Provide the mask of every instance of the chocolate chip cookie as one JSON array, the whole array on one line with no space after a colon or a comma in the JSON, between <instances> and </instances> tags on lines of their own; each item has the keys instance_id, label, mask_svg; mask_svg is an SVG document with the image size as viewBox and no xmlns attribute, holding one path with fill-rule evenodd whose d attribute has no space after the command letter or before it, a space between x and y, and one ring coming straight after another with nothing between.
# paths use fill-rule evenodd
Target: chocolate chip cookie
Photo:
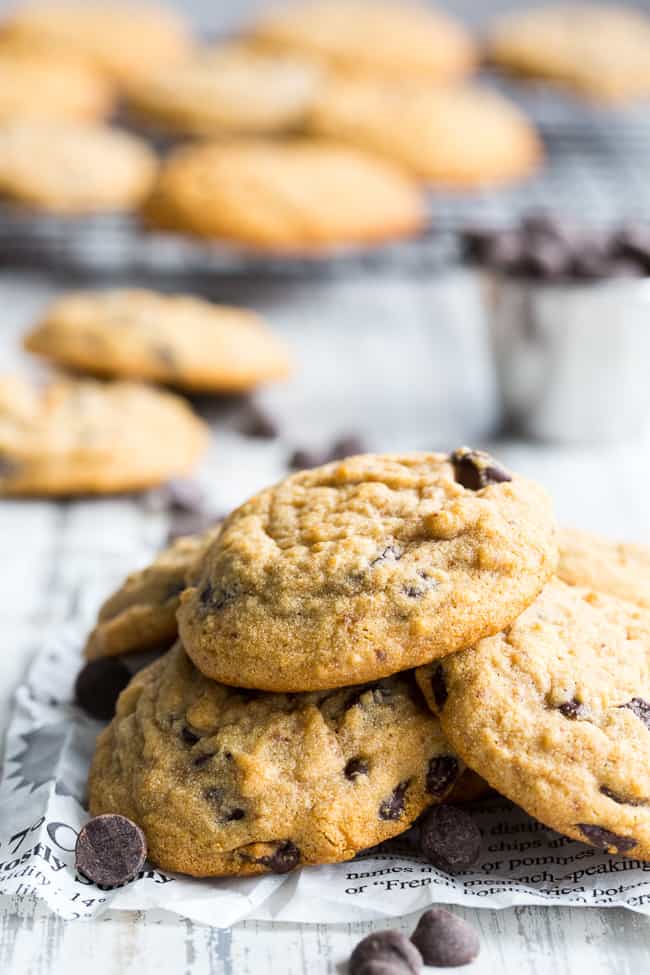
<instances>
[{"instance_id":1,"label":"chocolate chip cookie","mask_svg":"<svg viewBox=\"0 0 650 975\"><path fill-rule=\"evenodd\" d=\"M41 321L25 340L27 350L67 366L95 374L161 382L191 391L230 392L246 390L267 381L286 378L291 368L290 354L258 316L247 310L217 305L189 295L168 295L141 289L114 289L103 291L71 292L57 299L45 312Z\"/></svg>"},{"instance_id":2,"label":"chocolate chip cookie","mask_svg":"<svg viewBox=\"0 0 650 975\"><path fill-rule=\"evenodd\" d=\"M351 143L401 165L415 177L433 185L455 189L504 185L530 176L538 167L543 157L542 144L533 126L516 105L497 92L474 85L445 88L417 85L394 86L360 79L334 79L321 90L310 114L310 129L314 134Z\"/></svg>"},{"instance_id":3,"label":"chocolate chip cookie","mask_svg":"<svg viewBox=\"0 0 650 975\"><path fill-rule=\"evenodd\" d=\"M539 485L507 472L486 454L464 448L452 454L362 455L294 475L253 497L225 520L221 534L208 549L191 587L183 594L179 611L180 634L189 655L204 674L225 683L278 691L316 690L376 679L459 650L509 624L529 605L555 570L557 555L554 521L548 496Z\"/></svg>"},{"instance_id":4,"label":"chocolate chip cookie","mask_svg":"<svg viewBox=\"0 0 650 975\"><path fill-rule=\"evenodd\" d=\"M0 495L69 495L126 491L149 487L190 472L207 444L208 430L182 398L146 386L126 382L102 383L88 380L54 379L39 387L18 376L0 380Z\"/></svg>"},{"instance_id":5,"label":"chocolate chip cookie","mask_svg":"<svg viewBox=\"0 0 650 975\"><path fill-rule=\"evenodd\" d=\"M444 798L463 768L440 735L439 724L427 707L410 672L375 683L332 692L299 695L257 694L228 687L202 677L178 643L166 656L138 674L120 697L114 721L100 736L90 773L89 790L91 814L120 813L135 821L145 832L150 859L162 868L200 876L284 873L302 865L341 861L406 829L426 807Z\"/></svg>"},{"instance_id":6,"label":"chocolate chip cookie","mask_svg":"<svg viewBox=\"0 0 650 975\"><path fill-rule=\"evenodd\" d=\"M143 569L129 575L120 587L101 605L96 625L86 641L85 654L88 659L117 655L159 647L170 647L177 637L176 612L182 591L185 587L187 573L219 531L218 527L203 534L182 537L159 553L152 563Z\"/></svg>"},{"instance_id":7,"label":"chocolate chip cookie","mask_svg":"<svg viewBox=\"0 0 650 975\"><path fill-rule=\"evenodd\" d=\"M568 584L581 586L630 601L646 609L650 609L650 548L642 545L614 541L576 529L563 529L559 534L560 561L557 575Z\"/></svg>"},{"instance_id":8,"label":"chocolate chip cookie","mask_svg":"<svg viewBox=\"0 0 650 975\"><path fill-rule=\"evenodd\" d=\"M337 73L377 76L393 80L416 78L436 83L454 81L475 68L477 57L476 47L469 35L460 24L444 13L421 5L388 0L317 0L300 6L294 5L261 16L252 29L253 40L269 49L302 53L311 57Z\"/></svg>"},{"instance_id":9,"label":"chocolate chip cookie","mask_svg":"<svg viewBox=\"0 0 650 975\"><path fill-rule=\"evenodd\" d=\"M44 52L35 53L19 46L0 41L0 121L12 118L39 118L82 121L93 121L106 116L112 111L114 99L112 86L100 73L83 61L74 57L55 55Z\"/></svg>"},{"instance_id":10,"label":"chocolate chip cookie","mask_svg":"<svg viewBox=\"0 0 650 975\"><path fill-rule=\"evenodd\" d=\"M302 139L288 142L250 141L199 144L179 149L169 156L144 210L145 218L154 226L210 238L224 239L261 250L308 253L347 243L371 243L414 234L424 227L426 216L424 201L417 187L398 167L354 148L315 140Z\"/></svg>"},{"instance_id":11,"label":"chocolate chip cookie","mask_svg":"<svg viewBox=\"0 0 650 975\"><path fill-rule=\"evenodd\" d=\"M650 859L650 612L625 601L554 580L510 628L458 654L418 670L417 678L433 709L439 714L444 734L461 757L491 785L550 828L612 853Z\"/></svg>"}]
</instances>

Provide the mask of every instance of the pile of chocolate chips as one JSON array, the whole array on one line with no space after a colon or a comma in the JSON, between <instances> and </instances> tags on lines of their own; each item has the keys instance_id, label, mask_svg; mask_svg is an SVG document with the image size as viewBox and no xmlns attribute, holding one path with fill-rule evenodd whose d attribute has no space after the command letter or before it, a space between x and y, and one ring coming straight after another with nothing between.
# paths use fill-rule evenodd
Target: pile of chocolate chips
<instances>
[{"instance_id":1,"label":"pile of chocolate chips","mask_svg":"<svg viewBox=\"0 0 650 975\"><path fill-rule=\"evenodd\" d=\"M517 226L507 228L479 227L466 228L462 235L464 257L486 268L515 276L551 281L583 281L630 277L642 277L650 274L650 223L628 221L609 228L579 226L569 219L545 212L535 212L525 216Z\"/></svg>"},{"instance_id":2,"label":"pile of chocolate chips","mask_svg":"<svg viewBox=\"0 0 650 975\"><path fill-rule=\"evenodd\" d=\"M438 967L459 967L470 963L479 955L480 946L478 937L474 929L460 917L443 908L432 908L422 915L410 939L399 931L391 929L376 932L366 937L355 947L349 960L348 972L352 975L421 975L422 965Z\"/></svg>"}]
</instances>

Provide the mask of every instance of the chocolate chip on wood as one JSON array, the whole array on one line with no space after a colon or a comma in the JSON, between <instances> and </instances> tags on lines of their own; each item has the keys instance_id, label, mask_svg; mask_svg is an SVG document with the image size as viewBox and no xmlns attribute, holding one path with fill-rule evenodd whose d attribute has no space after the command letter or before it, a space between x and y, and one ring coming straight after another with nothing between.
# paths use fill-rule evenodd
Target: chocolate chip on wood
<instances>
[{"instance_id":1,"label":"chocolate chip on wood","mask_svg":"<svg viewBox=\"0 0 650 975\"><path fill-rule=\"evenodd\" d=\"M75 848L75 865L78 872L100 886L113 887L127 882L135 877L142 867L146 859L147 849L144 833L136 824L126 817L115 814L104 814L89 820L80 831Z\"/></svg>"},{"instance_id":2,"label":"chocolate chip on wood","mask_svg":"<svg viewBox=\"0 0 650 975\"><path fill-rule=\"evenodd\" d=\"M418 950L405 935L398 931L390 929L372 933L357 944L350 957L349 966L350 975L375 975L375 971L368 966L381 963L386 965L386 975L390 971L398 975L420 975L422 960ZM381 975L378 969L376 975Z\"/></svg>"},{"instance_id":3,"label":"chocolate chip on wood","mask_svg":"<svg viewBox=\"0 0 650 975\"><path fill-rule=\"evenodd\" d=\"M425 965L437 967L452 967L470 964L478 955L481 948L475 929L458 916L443 908L433 908L422 915L411 939L421 954Z\"/></svg>"}]
</instances>

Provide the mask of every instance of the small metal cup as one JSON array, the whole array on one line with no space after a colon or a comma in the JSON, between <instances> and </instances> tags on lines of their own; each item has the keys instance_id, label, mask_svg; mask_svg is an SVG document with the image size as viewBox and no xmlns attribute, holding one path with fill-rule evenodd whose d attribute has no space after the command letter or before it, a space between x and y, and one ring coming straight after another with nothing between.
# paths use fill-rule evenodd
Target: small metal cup
<instances>
[{"instance_id":1,"label":"small metal cup","mask_svg":"<svg viewBox=\"0 0 650 975\"><path fill-rule=\"evenodd\" d=\"M643 434L650 412L650 278L621 278L595 282L551 283L500 276L493 281L490 298L491 334L502 404L504 425L523 434L550 441L577 442L608 442L638 438Z\"/></svg>"}]
</instances>

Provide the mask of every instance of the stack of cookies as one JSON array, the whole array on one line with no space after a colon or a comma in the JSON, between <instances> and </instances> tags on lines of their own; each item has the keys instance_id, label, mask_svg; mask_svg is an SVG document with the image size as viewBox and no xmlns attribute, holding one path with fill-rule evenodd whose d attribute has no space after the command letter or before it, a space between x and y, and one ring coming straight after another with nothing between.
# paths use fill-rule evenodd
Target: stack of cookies
<instances>
[{"instance_id":1,"label":"stack of cookies","mask_svg":"<svg viewBox=\"0 0 650 975\"><path fill-rule=\"evenodd\" d=\"M89 780L90 812L126 816L144 830L151 860L162 867L201 876L284 872L299 866L340 861L404 831L428 809L446 801L467 767L551 828L610 852L650 858L650 738L650 589L650 552L570 532L560 534L561 560L550 499L541 486L509 472L484 453L463 448L452 454L361 455L296 474L252 498L204 537L178 542L147 569L129 578L103 607L85 653L92 659L78 678L77 699L87 704L93 681L108 694L129 681L132 658L125 653L174 646L131 679L118 700L115 718L99 738Z\"/></svg>"}]
</instances>

